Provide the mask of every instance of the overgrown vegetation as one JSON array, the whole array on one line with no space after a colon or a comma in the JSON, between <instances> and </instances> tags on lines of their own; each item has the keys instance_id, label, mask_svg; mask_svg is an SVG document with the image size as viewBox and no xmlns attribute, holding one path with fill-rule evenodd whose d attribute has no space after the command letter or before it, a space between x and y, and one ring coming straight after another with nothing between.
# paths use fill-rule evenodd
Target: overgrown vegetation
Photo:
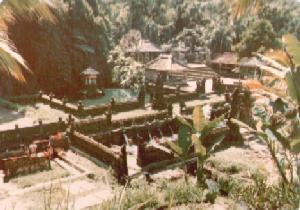
<instances>
[{"instance_id":1,"label":"overgrown vegetation","mask_svg":"<svg viewBox=\"0 0 300 210\"><path fill-rule=\"evenodd\" d=\"M142 38L149 39L159 45L186 47L191 50L199 48L210 49L213 54L237 49L241 56L248 56L254 51L264 51L270 48L281 48L279 41L282 35L289 33L299 34L299 18L300 10L296 0L286 0L270 1L266 4L262 1L244 1L238 0L229 2L217 0L212 1L170 0L149 1L143 0L120 1L116 0L73 0L35 1L5 0L1 5L1 24L2 38L0 47L2 51L1 90L0 95L15 94L42 89L49 92L54 92L58 95L73 95L80 89L79 74L85 67L92 66L101 72L101 85L108 85L111 80L111 72L113 68L117 78L124 77L127 85L136 79L125 72L141 72L138 68L130 69L115 59L108 65L110 51L115 52L116 48L123 36L133 29L140 32ZM257 43L256 40L266 40L262 43ZM19 80L27 83L15 82ZM142 78L139 73L138 78Z\"/></svg>"}]
</instances>

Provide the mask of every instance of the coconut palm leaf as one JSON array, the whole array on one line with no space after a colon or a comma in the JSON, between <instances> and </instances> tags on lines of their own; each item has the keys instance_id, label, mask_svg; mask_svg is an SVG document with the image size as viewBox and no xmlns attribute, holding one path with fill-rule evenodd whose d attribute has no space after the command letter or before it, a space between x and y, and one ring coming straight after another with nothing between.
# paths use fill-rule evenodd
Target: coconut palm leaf
<instances>
[{"instance_id":1,"label":"coconut palm leaf","mask_svg":"<svg viewBox=\"0 0 300 210\"><path fill-rule=\"evenodd\" d=\"M25 83L25 79L23 75L23 69L25 69L29 70L24 59L23 58L17 51L12 42L7 38L0 38L0 72L5 73L11 76L17 80Z\"/></svg>"},{"instance_id":2,"label":"coconut palm leaf","mask_svg":"<svg viewBox=\"0 0 300 210\"><path fill-rule=\"evenodd\" d=\"M50 6L37 0L28 0L24 1L14 0L6 0L0 7L0 28L1 32L0 37L0 72L8 75L21 82L25 82L24 74L23 70L27 70L30 71L26 63L22 56L18 52L13 42L9 38L7 30L8 30L10 24L14 23L16 21L25 21L31 18L35 18L40 21L41 20L46 20L53 23L56 21L56 17L52 12Z\"/></svg>"}]
</instances>

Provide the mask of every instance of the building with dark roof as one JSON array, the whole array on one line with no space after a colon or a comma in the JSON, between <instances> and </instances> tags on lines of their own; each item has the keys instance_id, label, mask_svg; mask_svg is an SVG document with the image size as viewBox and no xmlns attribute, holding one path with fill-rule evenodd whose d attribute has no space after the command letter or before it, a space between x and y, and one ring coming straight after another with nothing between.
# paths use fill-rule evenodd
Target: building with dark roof
<instances>
[{"instance_id":1,"label":"building with dark roof","mask_svg":"<svg viewBox=\"0 0 300 210\"><path fill-rule=\"evenodd\" d=\"M185 71L189 69L188 67L173 58L173 56L169 54L161 54L159 57L151 61L146 64L146 80L154 82L158 78L156 77L161 76L163 82L180 82L178 81L185 83L186 81L186 73Z\"/></svg>"},{"instance_id":2,"label":"building with dark roof","mask_svg":"<svg viewBox=\"0 0 300 210\"><path fill-rule=\"evenodd\" d=\"M126 55L129 56L133 57L136 61L144 64L156 58L162 53L164 52L161 48L157 46L153 43L151 41L142 39L139 42L136 46L131 47L125 50Z\"/></svg>"}]
</instances>

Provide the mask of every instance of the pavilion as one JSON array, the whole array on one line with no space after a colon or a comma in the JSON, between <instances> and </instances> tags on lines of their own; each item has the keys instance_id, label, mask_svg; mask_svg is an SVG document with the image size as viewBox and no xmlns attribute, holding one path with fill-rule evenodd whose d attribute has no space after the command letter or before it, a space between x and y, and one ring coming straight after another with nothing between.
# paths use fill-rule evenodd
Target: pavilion
<instances>
[{"instance_id":1,"label":"pavilion","mask_svg":"<svg viewBox=\"0 0 300 210\"><path fill-rule=\"evenodd\" d=\"M213 69L214 69L219 73L232 73L232 70L236 68L238 65L238 58L236 54L232 52L224 52L224 53L217 56L211 61L211 65Z\"/></svg>"},{"instance_id":2,"label":"pavilion","mask_svg":"<svg viewBox=\"0 0 300 210\"><path fill-rule=\"evenodd\" d=\"M172 55L168 54L161 54L159 57L153 60L146 64L146 80L148 81L152 81L152 82L156 81L157 77L160 76L163 82L170 83L176 83L181 84L186 83L186 73L185 71L189 69L188 67L174 59Z\"/></svg>"},{"instance_id":3,"label":"pavilion","mask_svg":"<svg viewBox=\"0 0 300 210\"><path fill-rule=\"evenodd\" d=\"M100 74L98 71L90 67L81 72L81 75L84 82L84 91L82 91L84 96L88 98L93 97L95 97L103 94L101 90L98 89L98 78Z\"/></svg>"},{"instance_id":4,"label":"pavilion","mask_svg":"<svg viewBox=\"0 0 300 210\"><path fill-rule=\"evenodd\" d=\"M239 73L240 73L242 77L249 79L258 79L260 78L262 74L261 67L263 65L261 61L259 61L256 57L252 57L248 58L249 57L243 57L239 62Z\"/></svg>"},{"instance_id":5,"label":"pavilion","mask_svg":"<svg viewBox=\"0 0 300 210\"><path fill-rule=\"evenodd\" d=\"M136 61L144 64L156 58L162 53L164 52L161 48L155 45L155 44L148 40L143 39L139 41L139 42L137 45L128 49L126 49L126 56L128 56L133 57Z\"/></svg>"}]
</instances>

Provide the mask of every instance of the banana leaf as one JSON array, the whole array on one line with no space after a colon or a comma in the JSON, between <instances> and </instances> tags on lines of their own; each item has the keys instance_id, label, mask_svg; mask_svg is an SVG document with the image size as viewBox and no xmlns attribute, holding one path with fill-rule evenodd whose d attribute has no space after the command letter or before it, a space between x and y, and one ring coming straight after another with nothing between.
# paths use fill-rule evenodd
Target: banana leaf
<instances>
[{"instance_id":1,"label":"banana leaf","mask_svg":"<svg viewBox=\"0 0 300 210\"><path fill-rule=\"evenodd\" d=\"M176 118L180 123L181 124L190 128L193 129L193 125L187 121L184 117L178 116L176 116Z\"/></svg>"},{"instance_id":2,"label":"banana leaf","mask_svg":"<svg viewBox=\"0 0 300 210\"><path fill-rule=\"evenodd\" d=\"M178 145L181 149L184 154L187 154L190 147L192 143L191 138L190 128L184 125L185 126L181 126L179 127L178 140Z\"/></svg>"},{"instance_id":3,"label":"banana leaf","mask_svg":"<svg viewBox=\"0 0 300 210\"><path fill-rule=\"evenodd\" d=\"M206 123L205 116L204 118L203 110L201 106L196 106L193 111L193 122L194 128L197 132L201 132L204 127Z\"/></svg>"},{"instance_id":4,"label":"banana leaf","mask_svg":"<svg viewBox=\"0 0 300 210\"><path fill-rule=\"evenodd\" d=\"M201 138L204 138L208 136L212 131L213 130L217 127L218 127L218 126L220 123L221 122L224 120L224 116L220 116L222 117L217 118L212 121L209 121L204 127L201 132Z\"/></svg>"},{"instance_id":5,"label":"banana leaf","mask_svg":"<svg viewBox=\"0 0 300 210\"><path fill-rule=\"evenodd\" d=\"M193 134L192 137L192 139L194 147L195 153L199 156L205 156L206 154L206 149L203 145L200 138L195 134Z\"/></svg>"}]
</instances>

